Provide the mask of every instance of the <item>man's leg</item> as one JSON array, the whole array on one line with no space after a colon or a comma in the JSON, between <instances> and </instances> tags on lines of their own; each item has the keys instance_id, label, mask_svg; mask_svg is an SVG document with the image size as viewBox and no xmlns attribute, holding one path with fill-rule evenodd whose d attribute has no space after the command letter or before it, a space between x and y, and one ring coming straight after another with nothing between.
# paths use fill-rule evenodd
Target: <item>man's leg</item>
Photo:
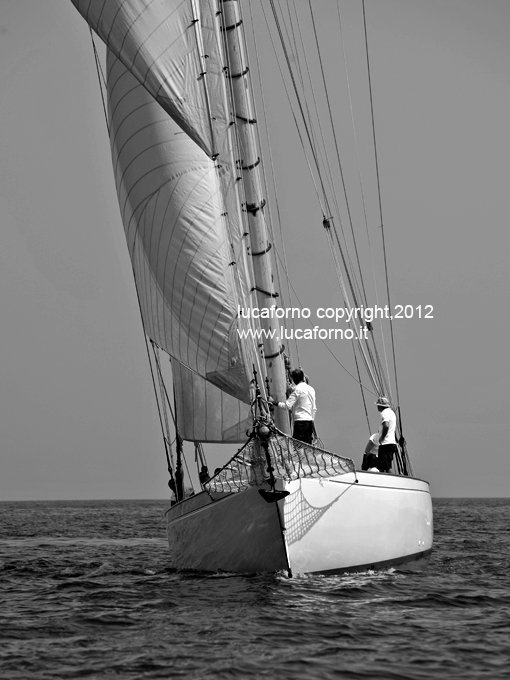
<instances>
[{"instance_id":1,"label":"man's leg","mask_svg":"<svg viewBox=\"0 0 510 680\"><path fill-rule=\"evenodd\" d=\"M378 452L378 462L377 466L380 472L389 472L391 468L393 459L394 451L397 445L391 444L384 445L380 445Z\"/></svg>"},{"instance_id":2,"label":"man's leg","mask_svg":"<svg viewBox=\"0 0 510 680\"><path fill-rule=\"evenodd\" d=\"M313 431L313 421L295 421L293 431L293 438L303 442L303 443L310 444L312 443Z\"/></svg>"}]
</instances>

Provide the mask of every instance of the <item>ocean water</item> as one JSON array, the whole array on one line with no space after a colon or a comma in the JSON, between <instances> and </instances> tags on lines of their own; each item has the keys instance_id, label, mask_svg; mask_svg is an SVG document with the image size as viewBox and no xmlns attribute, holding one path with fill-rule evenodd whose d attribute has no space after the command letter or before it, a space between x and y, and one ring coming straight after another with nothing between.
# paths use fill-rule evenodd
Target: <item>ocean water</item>
<instances>
[{"instance_id":1,"label":"ocean water","mask_svg":"<svg viewBox=\"0 0 510 680\"><path fill-rule=\"evenodd\" d=\"M168 504L162 501L0 502L0 679L41 680L48 678L178 678L229 679L234 678L323 679L344 678L453 679L510 678L510 499L435 499L435 541L433 555L427 570L418 574L395 570L329 577L238 576L181 574L172 569L165 538L164 511Z\"/></svg>"}]
</instances>

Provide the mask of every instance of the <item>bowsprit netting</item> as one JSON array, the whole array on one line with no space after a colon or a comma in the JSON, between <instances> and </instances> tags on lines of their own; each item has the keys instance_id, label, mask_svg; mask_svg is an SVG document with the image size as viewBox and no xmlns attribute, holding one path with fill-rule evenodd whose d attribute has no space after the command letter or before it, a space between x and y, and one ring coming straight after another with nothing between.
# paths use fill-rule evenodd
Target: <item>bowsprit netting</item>
<instances>
[{"instance_id":1,"label":"bowsprit netting","mask_svg":"<svg viewBox=\"0 0 510 680\"><path fill-rule=\"evenodd\" d=\"M355 471L354 462L350 459L301 442L276 431L271 437L268 443L270 457L274 477L288 481L306 477L321 477L326 478ZM263 445L251 438L247 443L225 466L204 485L208 492L233 492L245 490L251 486L261 485L269 479L268 467Z\"/></svg>"}]
</instances>

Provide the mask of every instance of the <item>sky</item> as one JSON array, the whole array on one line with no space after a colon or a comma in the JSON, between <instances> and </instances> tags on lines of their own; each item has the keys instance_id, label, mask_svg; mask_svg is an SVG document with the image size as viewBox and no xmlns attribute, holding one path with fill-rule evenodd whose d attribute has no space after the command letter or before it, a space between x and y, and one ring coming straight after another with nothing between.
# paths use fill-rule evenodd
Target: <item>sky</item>
<instances>
[{"instance_id":1,"label":"sky","mask_svg":"<svg viewBox=\"0 0 510 680\"><path fill-rule=\"evenodd\" d=\"M115 192L107 134L88 28L69 0L3 0L0 23L0 500L131 498L168 498L166 461L129 260ZM366 0L366 5L385 233L393 304L434 307L434 319L406 319L394 325L403 427L416 475L430 482L433 496L509 496L510 462L506 432L508 420L508 340L510 135L509 42L510 4L504 0ZM305 194L306 170L287 117L275 139L276 166L282 177L280 197L290 276L304 306L342 306L313 194ZM369 433L358 386L316 340L301 345L299 358L318 394L317 428L328 449L360 460ZM362 57L361 2L340 1L357 120L364 139L369 139L365 72ZM361 150L371 207L376 197L367 144ZM282 88L274 74L275 97L266 101L269 116L277 116ZM340 341L333 348L338 360L350 367L350 347ZM371 431L378 430L378 414L369 397ZM317 20L323 27L332 19L321 3ZM372 208L369 219L377 237L378 217ZM221 453L214 448L211 469L221 463Z\"/></svg>"}]
</instances>

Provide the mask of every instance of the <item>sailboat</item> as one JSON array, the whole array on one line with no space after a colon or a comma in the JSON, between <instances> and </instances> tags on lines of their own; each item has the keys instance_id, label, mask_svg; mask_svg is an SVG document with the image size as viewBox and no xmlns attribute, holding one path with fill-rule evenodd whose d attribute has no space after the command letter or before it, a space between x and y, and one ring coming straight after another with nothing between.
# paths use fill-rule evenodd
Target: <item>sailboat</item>
<instances>
[{"instance_id":1,"label":"sailboat","mask_svg":"<svg viewBox=\"0 0 510 680\"><path fill-rule=\"evenodd\" d=\"M431 495L428 482L415 478L402 435L392 474L357 470L352 458L325 449L318 437L310 444L292 438L288 412L273 405L289 396L290 351L282 341L281 317L296 307L285 307L283 290L277 290L271 218L263 173L263 158L245 30L249 5L238 0L71 0L106 47L107 116L116 186L154 378L174 501L166 514L171 560L175 568L208 571L328 574L422 564L431 553L433 536ZM328 188L320 180L323 227L331 249L345 311L368 307L338 236ZM378 357L375 324L351 316L353 347L371 382L371 395L392 397ZM203 463L203 443L237 444L239 448L212 476L202 464L199 491L191 494L185 487L182 462L183 441L193 442L198 460ZM299 92L299 77L291 73L299 111L306 116L307 106ZM167 390L164 357L170 357L172 390ZM314 135L304 123L304 129L315 161ZM296 63L286 45L283 52L289 69ZM175 436L171 435L167 417L168 408L175 422ZM274 2L269 0L276 21L279 15ZM280 38L290 33L277 25Z\"/></svg>"}]
</instances>

